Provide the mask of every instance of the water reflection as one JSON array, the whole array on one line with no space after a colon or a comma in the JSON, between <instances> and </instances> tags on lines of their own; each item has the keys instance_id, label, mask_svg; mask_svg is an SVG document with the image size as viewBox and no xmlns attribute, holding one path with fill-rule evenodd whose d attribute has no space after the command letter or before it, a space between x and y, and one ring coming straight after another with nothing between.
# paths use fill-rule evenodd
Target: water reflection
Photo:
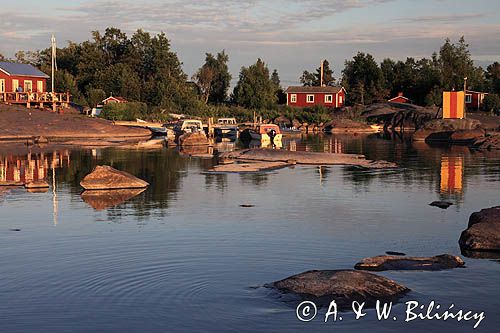
<instances>
[{"instance_id":1,"label":"water reflection","mask_svg":"<svg viewBox=\"0 0 500 333\"><path fill-rule=\"evenodd\" d=\"M142 189L125 189L103 190L89 190L82 192L81 197L86 203L96 210L103 210L112 207L116 206L140 194L146 190L141 188Z\"/></svg>"},{"instance_id":2,"label":"water reflection","mask_svg":"<svg viewBox=\"0 0 500 333\"><path fill-rule=\"evenodd\" d=\"M464 161L463 156L442 156L441 160L440 177L440 191L442 195L456 195L461 196L463 192L463 171Z\"/></svg>"},{"instance_id":3,"label":"water reflection","mask_svg":"<svg viewBox=\"0 0 500 333\"><path fill-rule=\"evenodd\" d=\"M48 179L49 169L54 169L66 167L70 166L70 154L68 150L61 151L54 151L51 153L28 153L25 155L8 155L0 157L0 182L12 182L27 183L33 181Z\"/></svg>"}]
</instances>

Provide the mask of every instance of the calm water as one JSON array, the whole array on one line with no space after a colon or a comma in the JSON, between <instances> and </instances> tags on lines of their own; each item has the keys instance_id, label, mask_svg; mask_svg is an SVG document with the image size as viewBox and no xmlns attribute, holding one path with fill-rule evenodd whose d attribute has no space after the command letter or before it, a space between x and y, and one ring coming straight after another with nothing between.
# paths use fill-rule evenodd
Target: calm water
<instances>
[{"instance_id":1,"label":"calm water","mask_svg":"<svg viewBox=\"0 0 500 333\"><path fill-rule=\"evenodd\" d=\"M1 156L1 177L34 178L47 176L53 186L45 193L28 193L24 189L0 190L0 332L302 332L363 331L384 332L472 331L473 322L404 322L404 303L397 304L394 311L401 319L397 321L378 322L372 309L363 320L356 321L348 312L342 322L324 324L320 316L308 324L296 320L295 307L261 285L310 269L349 269L362 258L382 254L388 250L405 252L410 255L460 254L457 241L472 212L499 204L500 174L500 156L471 153L466 148L430 147L425 144L412 145L399 140L385 140L374 135L353 137L343 136L311 137L284 142L288 149L356 153L400 163L403 169L395 171L362 171L340 166L326 167L302 166L261 174L238 174L216 175L203 173L212 164L211 160L187 157L168 149L148 151L113 149L50 152ZM453 302L457 308L486 312L486 318L476 331L488 332L497 331L499 325L500 289L498 285L500 263L494 260L465 258L467 268L440 272L388 272L380 273L410 287L413 291L403 300L436 301L446 308ZM121 203L81 196L80 180L97 164L108 164L136 175L152 183L147 190ZM448 199L455 204L446 210L428 206L429 201ZM254 208L241 208L239 204L253 204Z\"/></svg>"}]
</instances>

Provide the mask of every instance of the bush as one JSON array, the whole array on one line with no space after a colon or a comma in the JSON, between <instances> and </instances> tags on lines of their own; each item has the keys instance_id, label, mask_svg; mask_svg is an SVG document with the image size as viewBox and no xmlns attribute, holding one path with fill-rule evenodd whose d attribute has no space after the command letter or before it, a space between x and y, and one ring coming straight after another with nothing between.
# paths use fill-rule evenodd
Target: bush
<instances>
[{"instance_id":1,"label":"bush","mask_svg":"<svg viewBox=\"0 0 500 333\"><path fill-rule=\"evenodd\" d=\"M496 94L491 93L485 96L483 100L483 107L485 111L488 111L494 113L499 113L500 111L500 97Z\"/></svg>"},{"instance_id":2,"label":"bush","mask_svg":"<svg viewBox=\"0 0 500 333\"><path fill-rule=\"evenodd\" d=\"M112 103L104 105L99 117L110 120L131 121L140 118L147 113L147 104L140 102L130 102L126 103Z\"/></svg>"}]
</instances>

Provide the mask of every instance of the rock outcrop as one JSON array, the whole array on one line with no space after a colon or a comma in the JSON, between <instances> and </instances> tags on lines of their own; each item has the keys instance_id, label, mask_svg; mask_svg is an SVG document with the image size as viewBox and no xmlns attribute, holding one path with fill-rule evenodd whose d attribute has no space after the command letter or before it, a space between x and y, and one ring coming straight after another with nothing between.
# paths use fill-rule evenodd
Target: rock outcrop
<instances>
[{"instance_id":1,"label":"rock outcrop","mask_svg":"<svg viewBox=\"0 0 500 333\"><path fill-rule=\"evenodd\" d=\"M469 219L468 228L462 232L459 242L460 247L463 253L468 256L474 256L468 252L475 251L500 252L500 206L484 209L478 212L474 212Z\"/></svg>"},{"instance_id":2,"label":"rock outcrop","mask_svg":"<svg viewBox=\"0 0 500 333\"><path fill-rule=\"evenodd\" d=\"M271 149L262 149L248 149L224 153L220 155L221 158L228 159L250 160L255 161L280 162L294 161L298 164L321 165L346 165L355 166L363 168L375 169L388 168L395 168L398 166L394 163L385 161L379 161L367 160L363 155L349 154L339 154L312 152L294 151Z\"/></svg>"},{"instance_id":3,"label":"rock outcrop","mask_svg":"<svg viewBox=\"0 0 500 333\"><path fill-rule=\"evenodd\" d=\"M374 256L376 257L365 258L355 265L355 269L360 270L378 271L395 270L419 270L432 271L456 268L459 267L463 267L465 263L460 257L446 254L430 257L406 257L390 255Z\"/></svg>"},{"instance_id":4,"label":"rock outcrop","mask_svg":"<svg viewBox=\"0 0 500 333\"><path fill-rule=\"evenodd\" d=\"M126 172L115 169L109 166L97 166L91 173L84 177L80 184L85 190L100 190L119 189L142 188L146 187L150 184Z\"/></svg>"},{"instance_id":5,"label":"rock outcrop","mask_svg":"<svg viewBox=\"0 0 500 333\"><path fill-rule=\"evenodd\" d=\"M488 135L484 137L480 138L479 138L472 144L472 148L474 149L483 150L499 150L500 148L500 133L495 133L497 134Z\"/></svg>"},{"instance_id":6,"label":"rock outcrop","mask_svg":"<svg viewBox=\"0 0 500 333\"><path fill-rule=\"evenodd\" d=\"M390 279L367 272L351 270L312 270L295 275L268 285L268 287L272 287L287 293L293 293L304 299L313 299L318 302L328 304L333 298L341 308L351 307L352 301L365 302L369 305L373 305L378 300L391 300L399 298L409 291L405 286L401 285Z\"/></svg>"},{"instance_id":7,"label":"rock outcrop","mask_svg":"<svg viewBox=\"0 0 500 333\"><path fill-rule=\"evenodd\" d=\"M418 130L413 134L412 139L415 141L440 142L463 143L463 144L470 143L484 136L484 132L481 128L481 122L473 119L436 119L426 123L424 127Z\"/></svg>"},{"instance_id":8,"label":"rock outcrop","mask_svg":"<svg viewBox=\"0 0 500 333\"><path fill-rule=\"evenodd\" d=\"M209 141L205 133L201 132L193 132L191 133L186 133L182 135L178 138L178 141L179 145L184 146L189 146L208 145Z\"/></svg>"}]
</instances>

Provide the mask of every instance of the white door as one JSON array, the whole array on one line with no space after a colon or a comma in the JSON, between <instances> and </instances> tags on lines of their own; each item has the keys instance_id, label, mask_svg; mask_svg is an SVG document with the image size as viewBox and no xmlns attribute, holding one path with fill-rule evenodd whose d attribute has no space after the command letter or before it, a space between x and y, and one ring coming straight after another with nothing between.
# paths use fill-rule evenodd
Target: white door
<instances>
[{"instance_id":1,"label":"white door","mask_svg":"<svg viewBox=\"0 0 500 333\"><path fill-rule=\"evenodd\" d=\"M0 79L0 93L4 93L6 88L5 85L5 79Z\"/></svg>"},{"instance_id":2,"label":"white door","mask_svg":"<svg viewBox=\"0 0 500 333\"><path fill-rule=\"evenodd\" d=\"M19 81L17 79L13 79L12 82L12 91L15 92L16 92L18 87L19 87Z\"/></svg>"}]
</instances>

